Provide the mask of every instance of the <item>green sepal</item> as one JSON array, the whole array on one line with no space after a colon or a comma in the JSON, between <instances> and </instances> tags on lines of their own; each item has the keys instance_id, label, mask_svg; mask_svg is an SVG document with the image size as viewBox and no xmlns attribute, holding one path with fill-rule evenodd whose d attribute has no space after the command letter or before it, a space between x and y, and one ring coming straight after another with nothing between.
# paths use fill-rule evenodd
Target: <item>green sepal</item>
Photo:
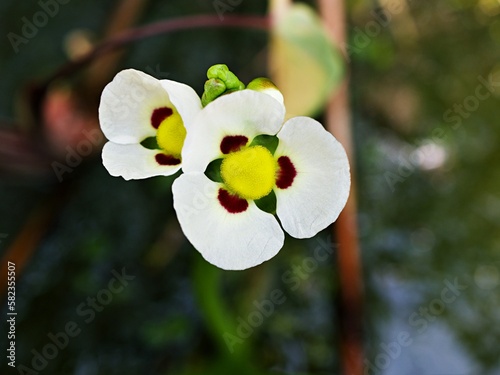
<instances>
[{"instance_id":1,"label":"green sepal","mask_svg":"<svg viewBox=\"0 0 500 375\"><path fill-rule=\"evenodd\" d=\"M272 190L268 195L264 197L254 201L258 208L265 212L269 213L274 215L276 213L277 203L277 199L274 190Z\"/></svg>"},{"instance_id":2,"label":"green sepal","mask_svg":"<svg viewBox=\"0 0 500 375\"><path fill-rule=\"evenodd\" d=\"M223 159L221 158L222 159L217 159L211 162L207 167L205 171L205 175L211 180L215 182L222 183L223 181L221 175L221 166Z\"/></svg>"},{"instance_id":3,"label":"green sepal","mask_svg":"<svg viewBox=\"0 0 500 375\"><path fill-rule=\"evenodd\" d=\"M266 148L274 155L275 152L279 144L279 140L278 137L271 135L267 135L263 134L255 137L252 141L249 146L253 146L260 145Z\"/></svg>"},{"instance_id":4,"label":"green sepal","mask_svg":"<svg viewBox=\"0 0 500 375\"><path fill-rule=\"evenodd\" d=\"M157 138L155 137L149 137L145 139L139 144L148 149L155 150L159 150L160 148L157 142Z\"/></svg>"}]
</instances>

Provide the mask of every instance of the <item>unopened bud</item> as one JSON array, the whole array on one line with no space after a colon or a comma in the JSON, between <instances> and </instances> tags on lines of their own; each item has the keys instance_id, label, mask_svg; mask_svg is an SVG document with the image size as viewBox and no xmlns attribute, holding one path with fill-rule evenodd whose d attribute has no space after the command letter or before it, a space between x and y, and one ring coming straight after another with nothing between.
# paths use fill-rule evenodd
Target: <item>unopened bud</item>
<instances>
[{"instance_id":1,"label":"unopened bud","mask_svg":"<svg viewBox=\"0 0 500 375\"><path fill-rule=\"evenodd\" d=\"M231 72L225 64L217 64L209 68L207 72L207 80L204 87L204 92L202 96L202 105L205 106L220 96L232 92L245 89L245 85L237 78L235 74Z\"/></svg>"},{"instance_id":2,"label":"unopened bud","mask_svg":"<svg viewBox=\"0 0 500 375\"><path fill-rule=\"evenodd\" d=\"M262 78L257 78L253 80L247 85L247 89L248 89L268 94L269 95L277 100L282 104L284 104L284 99L282 94L275 85L270 79L261 77Z\"/></svg>"}]
</instances>

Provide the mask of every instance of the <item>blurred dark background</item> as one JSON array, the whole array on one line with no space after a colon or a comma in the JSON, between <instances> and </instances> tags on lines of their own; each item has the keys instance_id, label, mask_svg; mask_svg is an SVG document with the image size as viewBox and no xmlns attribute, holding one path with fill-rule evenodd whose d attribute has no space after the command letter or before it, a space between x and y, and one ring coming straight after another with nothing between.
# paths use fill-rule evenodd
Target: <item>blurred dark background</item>
<instances>
[{"instance_id":1,"label":"blurred dark background","mask_svg":"<svg viewBox=\"0 0 500 375\"><path fill-rule=\"evenodd\" d=\"M131 1L128 8L119 1L104 2L72 0L60 7L32 37L13 47L9 32L22 36L23 17L30 20L42 9L40 3L3 0L0 4L0 242L2 261L16 260L16 363L46 374L222 374L237 373L340 374L339 325L336 304L338 292L336 252L325 261L314 260L315 248L335 240L328 229L313 239L299 241L288 237L279 255L255 269L229 273L206 264L183 236L172 208L171 177L127 182L109 175L100 162L100 139L92 146L89 155L63 172L54 170L54 161L68 166L68 152L81 144L85 133L97 129L97 109L100 91L118 70L132 66L161 79L167 78L187 83L201 94L207 68L216 63L225 63L245 82L267 73L268 35L265 31L217 28L190 30L156 36L130 45L120 53L96 59L90 69L81 69L50 86L40 103L35 88L69 60L120 28L194 14L218 15L215 1ZM433 2L395 1L353 1L348 4L349 39L344 49L350 81L356 163L351 166L357 174L360 234L365 292L365 374L404 375L452 375L500 374L500 145L499 103L500 91L500 2L496 0L446 0ZM243 0L226 14L266 15L268 2ZM281 292L280 302L260 322L259 307L275 292ZM7 301L3 289L1 353L7 350ZM2 373L15 373L2 353ZM72 321L74 337L61 335ZM60 339L56 354L50 351L54 336ZM245 337L228 344L228 337L238 337L238 329ZM314 269L308 268L307 258L314 261Z\"/></svg>"}]
</instances>

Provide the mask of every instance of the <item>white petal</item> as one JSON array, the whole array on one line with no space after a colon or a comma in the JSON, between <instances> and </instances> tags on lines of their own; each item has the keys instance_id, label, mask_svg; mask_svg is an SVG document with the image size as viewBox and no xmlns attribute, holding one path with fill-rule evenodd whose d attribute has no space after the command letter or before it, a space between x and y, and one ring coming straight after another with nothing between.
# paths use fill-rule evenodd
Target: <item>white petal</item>
<instances>
[{"instance_id":1,"label":"white petal","mask_svg":"<svg viewBox=\"0 0 500 375\"><path fill-rule=\"evenodd\" d=\"M236 135L244 135L251 141L256 135L263 134L275 135L281 127L284 119L285 107L269 95L251 90L242 90L218 98L203 109L196 118L193 126L196 130L188 131L183 150L183 171L188 172L204 172L208 164L213 160L221 157L220 143L225 136Z\"/></svg>"},{"instance_id":2,"label":"white petal","mask_svg":"<svg viewBox=\"0 0 500 375\"><path fill-rule=\"evenodd\" d=\"M126 180L135 179L142 179L157 176L166 176L175 174L181 168L180 164L172 166L166 165L159 165L155 159L155 156L160 153L158 150L151 150L144 147L139 144L129 144L125 145L108 142L103 146L102 157L103 163L105 167L111 175L116 177L121 176Z\"/></svg>"},{"instance_id":3,"label":"white petal","mask_svg":"<svg viewBox=\"0 0 500 375\"><path fill-rule=\"evenodd\" d=\"M182 174L173 184L174 208L183 231L188 239L207 261L221 268L228 270L241 270L256 266L276 255L284 244L284 234L274 216L259 210L252 200L246 211L236 214L229 213L220 205L218 198L219 184L210 180L202 173Z\"/></svg>"},{"instance_id":4,"label":"white petal","mask_svg":"<svg viewBox=\"0 0 500 375\"><path fill-rule=\"evenodd\" d=\"M296 117L286 122L278 135L280 142L275 154L277 158L281 156L288 156L294 165L297 173L292 185L286 189L275 189L277 198L277 214L285 231L297 238L310 238L336 220L346 203L350 188L350 176L348 159L342 146L319 122L307 117Z\"/></svg>"},{"instance_id":5,"label":"white petal","mask_svg":"<svg viewBox=\"0 0 500 375\"><path fill-rule=\"evenodd\" d=\"M188 129L198 114L202 109L201 101L196 92L189 86L175 81L167 80L161 80L160 82L162 86L167 92L171 101L176 108L184 122L184 126Z\"/></svg>"},{"instance_id":6,"label":"white petal","mask_svg":"<svg viewBox=\"0 0 500 375\"><path fill-rule=\"evenodd\" d=\"M123 144L139 143L146 138L156 136L156 130L151 124L151 116L155 108L172 107L172 104L167 93L158 80L142 72L129 68L118 73L113 80L104 88L99 108L99 118L103 134L112 142Z\"/></svg>"}]
</instances>

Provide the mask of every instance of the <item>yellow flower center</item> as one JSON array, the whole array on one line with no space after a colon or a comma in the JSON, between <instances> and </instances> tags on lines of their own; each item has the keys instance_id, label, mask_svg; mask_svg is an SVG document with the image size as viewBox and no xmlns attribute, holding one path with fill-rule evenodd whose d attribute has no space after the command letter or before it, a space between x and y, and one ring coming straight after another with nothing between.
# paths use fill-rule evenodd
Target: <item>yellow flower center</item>
<instances>
[{"instance_id":1,"label":"yellow flower center","mask_svg":"<svg viewBox=\"0 0 500 375\"><path fill-rule=\"evenodd\" d=\"M242 149L227 155L222 162L221 167L221 176L228 189L242 198L254 200L259 199L269 194L275 185L276 174L277 170L277 163L270 151L262 146L258 145Z\"/></svg>"},{"instance_id":2,"label":"yellow flower center","mask_svg":"<svg viewBox=\"0 0 500 375\"><path fill-rule=\"evenodd\" d=\"M166 153L176 157L180 157L186 134L186 130L181 117L175 110L174 113L164 119L160 124L157 131L157 142L160 147Z\"/></svg>"}]
</instances>

